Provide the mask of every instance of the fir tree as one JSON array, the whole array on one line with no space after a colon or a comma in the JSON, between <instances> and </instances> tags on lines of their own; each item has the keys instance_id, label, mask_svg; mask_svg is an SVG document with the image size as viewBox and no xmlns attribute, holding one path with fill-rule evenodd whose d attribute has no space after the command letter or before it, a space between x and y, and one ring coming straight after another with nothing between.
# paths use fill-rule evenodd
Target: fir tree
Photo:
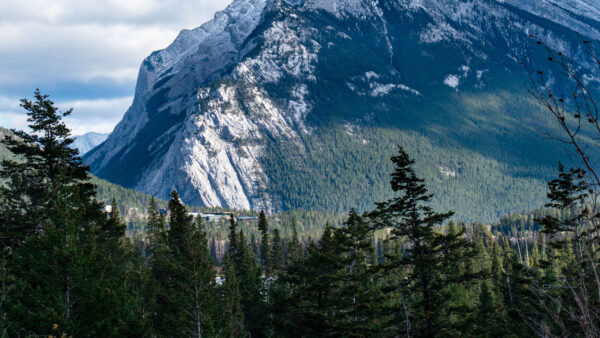
<instances>
[{"instance_id":1,"label":"fir tree","mask_svg":"<svg viewBox=\"0 0 600 338\"><path fill-rule=\"evenodd\" d=\"M163 335L190 336L200 337L214 334L214 324L216 313L216 289L214 284L216 276L214 267L208 248L208 240L200 217L194 224L192 217L188 215L177 193L173 191L169 206L169 212L168 249L162 252L160 257L156 257L156 276L161 288L159 297L157 325L158 332Z\"/></svg>"},{"instance_id":2,"label":"fir tree","mask_svg":"<svg viewBox=\"0 0 600 338\"><path fill-rule=\"evenodd\" d=\"M266 275L269 276L272 268L271 247L270 236L268 227L268 223L264 210L260 212L258 227L261 234L261 247L260 252L261 256L261 265Z\"/></svg>"},{"instance_id":3,"label":"fir tree","mask_svg":"<svg viewBox=\"0 0 600 338\"><path fill-rule=\"evenodd\" d=\"M299 239L296 220L294 216L290 216L290 222L289 220L292 233L292 237L290 242L287 248L287 258L286 256L288 262L292 262L301 259L303 256L303 249Z\"/></svg>"},{"instance_id":4,"label":"fir tree","mask_svg":"<svg viewBox=\"0 0 600 338\"><path fill-rule=\"evenodd\" d=\"M222 313L222 322L220 331L224 337L243 337L247 336L244 324L244 313L241 306L241 300L240 287L235 270L234 266L230 260L228 255L226 254L223 265L223 271L224 281L221 287L222 291L221 309Z\"/></svg>"},{"instance_id":5,"label":"fir tree","mask_svg":"<svg viewBox=\"0 0 600 338\"><path fill-rule=\"evenodd\" d=\"M146 234L148 243L145 252L146 256L151 257L161 244L166 244L166 223L165 216L159 212L154 197L152 197L150 203L148 211L149 215L148 222L146 228L147 229Z\"/></svg>"},{"instance_id":6,"label":"fir tree","mask_svg":"<svg viewBox=\"0 0 600 338\"><path fill-rule=\"evenodd\" d=\"M252 336L259 336L263 334L265 321L265 312L264 300L261 294L262 286L261 269L258 263L258 260L250 246L246 242L244 232L240 231L237 236L237 247L238 245L237 259L233 261L235 270L240 287L241 303L244 314L245 322L245 326L249 331Z\"/></svg>"},{"instance_id":7,"label":"fir tree","mask_svg":"<svg viewBox=\"0 0 600 338\"><path fill-rule=\"evenodd\" d=\"M130 271L126 262L127 243L118 243L122 232L109 232L111 236L104 236L104 230L118 228L121 223L116 214L111 218L101 211L102 205L95 198L95 185L90 182L88 167L83 165L76 149L70 148L73 142L70 132L62 120L72 111L59 112L53 102L36 90L34 102L23 98L21 106L27 111L29 126L32 132L14 131L16 137L8 137L2 140L19 161L3 160L0 177L5 182L0 187L0 235L3 247L11 247L12 254L11 270L18 285L7 302L12 305L5 318L10 324L10 335L24 335L47 334L52 332L76 335L114 335L118 328L125 328L132 300L125 277Z\"/></svg>"},{"instance_id":8,"label":"fir tree","mask_svg":"<svg viewBox=\"0 0 600 338\"><path fill-rule=\"evenodd\" d=\"M452 216L453 212L441 213L434 212L430 205L433 195L428 193L423 180L417 177L412 166L414 162L400 146L399 154L391 158L396 167L392 175L391 186L396 196L386 202L377 203L377 209L368 215L375 229L391 229L392 239L406 239L406 245L403 254L389 259L386 263L388 270L408 270L404 283L397 286L406 294L410 294L412 311L409 319L412 335L431 336L442 333L449 325L448 315L455 310L448 307L449 300L442 296L443 290L451 284L468 282L477 276L466 273L457 275L457 271L466 271L465 266L474 252L470 243L465 240L462 232L443 234L437 229ZM405 318L398 318L398 322L403 322ZM403 324L397 328L407 327Z\"/></svg>"},{"instance_id":9,"label":"fir tree","mask_svg":"<svg viewBox=\"0 0 600 338\"><path fill-rule=\"evenodd\" d=\"M108 220L102 228L105 237L111 239L118 239L124 237L126 229L126 225L121 218L119 211L119 207L114 197L111 202L111 208L108 214Z\"/></svg>"},{"instance_id":10,"label":"fir tree","mask_svg":"<svg viewBox=\"0 0 600 338\"><path fill-rule=\"evenodd\" d=\"M272 259L272 269L276 272L280 271L284 265L284 259L282 247L281 245L282 241L279 230L277 229L273 229L272 251L271 255Z\"/></svg>"},{"instance_id":11,"label":"fir tree","mask_svg":"<svg viewBox=\"0 0 600 338\"><path fill-rule=\"evenodd\" d=\"M229 229L229 238L228 236L229 242L228 253L230 257L231 260L235 261L237 258L239 248L239 242L237 230L237 223L233 215L230 216Z\"/></svg>"}]
</instances>

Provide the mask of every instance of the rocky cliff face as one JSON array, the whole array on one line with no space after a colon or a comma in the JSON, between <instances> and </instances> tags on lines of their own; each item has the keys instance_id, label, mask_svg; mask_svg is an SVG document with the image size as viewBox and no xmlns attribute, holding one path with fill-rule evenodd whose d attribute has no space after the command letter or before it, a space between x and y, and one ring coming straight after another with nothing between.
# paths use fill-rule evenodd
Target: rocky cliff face
<instances>
[{"instance_id":1,"label":"rocky cliff face","mask_svg":"<svg viewBox=\"0 0 600 338\"><path fill-rule=\"evenodd\" d=\"M107 141L85 156L94 174L125 186L165 198L172 189L177 189L186 203L246 209L275 210L292 207L313 207L292 202L274 189L289 181L286 176L303 175L329 177L308 164L298 167L298 163L317 151L337 152L320 138L325 130L335 125L343 126L350 133L364 125L420 131L432 135L451 124L469 123L486 108L474 109L471 116L442 107L441 101L463 102L468 94L515 89L514 74L520 71L519 61L537 62L533 45L527 35L535 32L552 45L580 56L585 52L577 47L577 30L586 36L597 39L599 24L593 11L600 12L599 7L590 1L548 1L374 0L235 0L227 9L216 14L213 20L193 30L184 30L170 46L149 56L141 65L134 102ZM508 116L497 109L498 119L483 123L480 127L512 138L496 124L523 122L529 119L518 112ZM443 136L477 152L494 154L494 144L485 149L471 147L477 137L451 129ZM310 187L300 188L288 187L311 195ZM288 149L274 157L273 149ZM362 137L359 143L365 146L371 141ZM273 166L281 165L276 175ZM339 163L331 163L334 172Z\"/></svg>"}]
</instances>

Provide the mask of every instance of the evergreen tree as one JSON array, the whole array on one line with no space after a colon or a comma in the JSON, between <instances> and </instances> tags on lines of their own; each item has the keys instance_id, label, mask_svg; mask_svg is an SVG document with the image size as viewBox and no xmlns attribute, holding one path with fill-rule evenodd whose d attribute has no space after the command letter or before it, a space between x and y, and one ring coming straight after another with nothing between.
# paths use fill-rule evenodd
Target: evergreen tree
<instances>
[{"instance_id":1,"label":"evergreen tree","mask_svg":"<svg viewBox=\"0 0 600 338\"><path fill-rule=\"evenodd\" d=\"M377 208L368 215L375 229L391 229L392 239L402 239L406 241L403 253L388 260L385 264L389 270L400 270L407 271L406 280L396 287L402 292L410 295L410 331L402 334L432 336L441 334L450 327L449 315L457 311L448 306L450 301L443 296L443 292L450 284L465 283L473 279L477 276L466 272L458 275L457 271L466 271L466 265L474 253L472 246L464 237L463 231L444 234L437 229L452 216L453 212L437 213L429 205L433 196L428 193L423 180L417 177L412 166L414 162L400 146L399 154L391 158L396 167L392 175L391 186L396 196L386 202L377 203ZM398 330L409 326L403 322L407 319L402 316L398 320Z\"/></svg>"},{"instance_id":2,"label":"evergreen tree","mask_svg":"<svg viewBox=\"0 0 600 338\"><path fill-rule=\"evenodd\" d=\"M379 306L384 300L383 296L378 287L368 264L368 257L374 255L371 239L371 229L353 209L347 221L341 229L334 229L327 224L318 246L313 244L309 245L307 258L292 261L285 274L279 276L273 289L273 307L275 328L278 334L286 336L292 334L302 336L353 336L360 337L378 335L382 330Z\"/></svg>"},{"instance_id":3,"label":"evergreen tree","mask_svg":"<svg viewBox=\"0 0 600 338\"><path fill-rule=\"evenodd\" d=\"M169 225L168 240L170 249L175 252L184 250L187 237L191 236L193 218L188 214L177 192L173 191L171 194L171 199L169 202L169 210L170 214L169 219Z\"/></svg>"},{"instance_id":4,"label":"evergreen tree","mask_svg":"<svg viewBox=\"0 0 600 338\"><path fill-rule=\"evenodd\" d=\"M160 213L157 207L154 197L152 197L150 203L148 211L149 215L146 234L148 243L145 252L146 256L152 257L154 255L154 251L159 249L158 247L161 245L166 245L166 220L164 215Z\"/></svg>"},{"instance_id":5,"label":"evergreen tree","mask_svg":"<svg viewBox=\"0 0 600 338\"><path fill-rule=\"evenodd\" d=\"M271 247L270 236L268 226L268 222L264 210L260 212L258 227L261 233L261 250L260 248L261 266L262 266L266 276L269 276L272 268Z\"/></svg>"},{"instance_id":6,"label":"evergreen tree","mask_svg":"<svg viewBox=\"0 0 600 338\"><path fill-rule=\"evenodd\" d=\"M261 269L258 263L258 260L251 248L245 240L244 232L240 231L237 236L237 247L238 245L237 259L233 261L235 270L240 287L241 303L244 315L245 322L245 326L252 336L261 336L264 332L265 326L265 304L263 296L261 294L263 283L261 276Z\"/></svg>"},{"instance_id":7,"label":"evergreen tree","mask_svg":"<svg viewBox=\"0 0 600 338\"><path fill-rule=\"evenodd\" d=\"M284 265L284 258L283 254L282 245L281 246L282 241L279 230L274 228L273 232L272 251L271 255L272 259L272 269L276 272L280 271Z\"/></svg>"},{"instance_id":8,"label":"evergreen tree","mask_svg":"<svg viewBox=\"0 0 600 338\"><path fill-rule=\"evenodd\" d=\"M156 276L161 288L159 298L158 308L157 329L160 334L172 336L209 336L214 334L215 330L216 303L215 270L208 248L208 240L200 217L194 224L192 217L188 215L177 193L173 191L172 198L169 202L169 227L167 239L168 249L162 252L163 257L157 257Z\"/></svg>"},{"instance_id":9,"label":"evergreen tree","mask_svg":"<svg viewBox=\"0 0 600 338\"><path fill-rule=\"evenodd\" d=\"M222 322L220 331L224 337L243 337L247 336L244 324L244 313L241 306L241 300L240 287L235 270L234 266L226 254L223 265L224 282L221 288L222 290L222 300L221 302Z\"/></svg>"},{"instance_id":10,"label":"evergreen tree","mask_svg":"<svg viewBox=\"0 0 600 338\"><path fill-rule=\"evenodd\" d=\"M123 221L120 216L119 207L114 197L111 202L111 208L108 214L108 220L102 228L105 237L111 239L118 239L124 237L126 229L126 225Z\"/></svg>"},{"instance_id":11,"label":"evergreen tree","mask_svg":"<svg viewBox=\"0 0 600 338\"><path fill-rule=\"evenodd\" d=\"M70 131L62 121L71 111L59 112L53 102L36 90L34 102L23 98L21 106L27 111L29 126L32 132L14 131L16 137L7 137L2 141L19 160L3 160L0 177L4 183L0 186L0 236L4 248L10 247L11 259L8 263L18 286L4 302L11 305L5 313L5 323L9 323L9 335L63 334L76 335L114 335L119 328L127 330L127 325L140 325L129 321L133 295L128 293L129 284L123 282L130 271L126 255L129 243L119 243L120 231L105 237L105 231L123 224L116 214L111 218L101 211L102 205L95 198L95 185L90 183L89 168L83 165L76 149L71 148Z\"/></svg>"},{"instance_id":12,"label":"evergreen tree","mask_svg":"<svg viewBox=\"0 0 600 338\"><path fill-rule=\"evenodd\" d=\"M308 254L305 259L290 261L285 272L279 276L272 290L272 310L275 331L279 335L288 337L293 336L309 337L314 336L327 336L334 333L337 327L331 324L334 304L337 300L334 291L339 289L339 282L334 278L339 266L334 245L333 231L332 227L326 227L324 231L318 246L312 243L307 248Z\"/></svg>"},{"instance_id":13,"label":"evergreen tree","mask_svg":"<svg viewBox=\"0 0 600 338\"><path fill-rule=\"evenodd\" d=\"M289 220L292 233L292 237L290 242L287 248L287 259L288 263L298 260L303 258L303 249L299 239L297 228L296 220L294 216L290 216L290 222Z\"/></svg>"},{"instance_id":14,"label":"evergreen tree","mask_svg":"<svg viewBox=\"0 0 600 338\"><path fill-rule=\"evenodd\" d=\"M373 257L374 251L371 239L372 230L362 218L352 209L344 226L336 230L334 238L336 255L340 264L336 279L340 280L340 289L334 292L338 301L335 305L337 314L335 321L336 335L343 336L372 336L381 332L382 322L380 305L384 300L374 278L375 274L368 264L369 257Z\"/></svg>"},{"instance_id":15,"label":"evergreen tree","mask_svg":"<svg viewBox=\"0 0 600 338\"><path fill-rule=\"evenodd\" d=\"M93 223L100 218L100 204L94 200L95 186L89 182L88 167L83 165L77 150L70 147L74 140L70 135L70 131L61 119L71 114L72 110L59 112L47 95L42 95L38 89L34 93L35 101L21 99L21 106L27 111L30 133L14 130L14 137L6 136L3 141L9 151L21 160L4 160L0 169L0 178L8 183L0 186L1 203L0 208L0 236L5 245L17 245L29 235L36 235L43 231L43 225L50 223L57 212L72 212L80 206L90 210ZM69 209L56 210L59 197L75 204L63 206ZM83 230L91 231L91 224Z\"/></svg>"},{"instance_id":16,"label":"evergreen tree","mask_svg":"<svg viewBox=\"0 0 600 338\"><path fill-rule=\"evenodd\" d=\"M239 243L237 229L237 223L233 215L230 216L229 229L229 243L228 252L231 260L235 261L237 259L239 247Z\"/></svg>"}]
</instances>

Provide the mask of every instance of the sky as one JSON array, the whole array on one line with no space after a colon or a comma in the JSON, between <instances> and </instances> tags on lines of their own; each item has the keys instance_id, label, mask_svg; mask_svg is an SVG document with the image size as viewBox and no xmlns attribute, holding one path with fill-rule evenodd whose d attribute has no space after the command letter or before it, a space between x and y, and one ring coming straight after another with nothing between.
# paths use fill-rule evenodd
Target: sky
<instances>
[{"instance_id":1,"label":"sky","mask_svg":"<svg viewBox=\"0 0 600 338\"><path fill-rule=\"evenodd\" d=\"M211 19L216 11L224 9L231 0L0 0L0 90L0 126L26 130L26 114L19 105L19 98L31 98L36 87L49 96L60 109L74 108L73 115L66 121L74 136L92 131L106 133L111 132L132 102L138 70L142 60L153 51L165 48L173 41L181 30L194 28Z\"/></svg>"}]
</instances>

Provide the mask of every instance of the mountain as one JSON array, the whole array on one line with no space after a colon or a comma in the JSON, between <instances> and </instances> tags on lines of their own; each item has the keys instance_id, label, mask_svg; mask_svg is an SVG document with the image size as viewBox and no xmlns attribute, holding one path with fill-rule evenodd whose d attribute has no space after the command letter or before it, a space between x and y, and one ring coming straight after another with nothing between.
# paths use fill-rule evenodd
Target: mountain
<instances>
[{"instance_id":1,"label":"mountain","mask_svg":"<svg viewBox=\"0 0 600 338\"><path fill-rule=\"evenodd\" d=\"M121 207L123 216L129 221L138 221L145 220L146 209L148 208L152 197L148 195L141 193L131 189L127 189L120 186L93 176L91 176L91 182L97 186L97 193L96 198L100 201L110 204L113 198L117 201ZM0 161L7 159L17 159L13 153L9 151L3 143L0 143ZM11 130L4 128L0 126L0 140L5 136L14 136ZM167 201L156 199L157 205L161 208L167 208Z\"/></svg>"},{"instance_id":2,"label":"mountain","mask_svg":"<svg viewBox=\"0 0 600 338\"><path fill-rule=\"evenodd\" d=\"M74 136L75 142L74 140L73 146L79 149L81 155L83 155L100 144L106 140L109 134L103 133L90 132L79 136Z\"/></svg>"},{"instance_id":3,"label":"mountain","mask_svg":"<svg viewBox=\"0 0 600 338\"><path fill-rule=\"evenodd\" d=\"M363 211L389 195L390 157L400 143L418 160L417 170L436 194L436 207L455 210L459 219L486 221L510 212L536 208L544 203L546 180L554 175L557 160L566 158L562 146L543 137L538 131L558 132L527 92L528 77L522 66L549 68L544 51L528 35L534 33L551 46L569 52L576 61L584 59L586 51L579 43L581 35L596 40L599 36L598 5L590 0L475 0L236 0L212 20L195 29L182 31L168 48L152 53L141 65L133 103L107 140L84 157L98 177L163 198L175 188L187 204L273 211L303 209L341 212L355 206ZM583 64L591 82L600 77Z\"/></svg>"}]
</instances>

